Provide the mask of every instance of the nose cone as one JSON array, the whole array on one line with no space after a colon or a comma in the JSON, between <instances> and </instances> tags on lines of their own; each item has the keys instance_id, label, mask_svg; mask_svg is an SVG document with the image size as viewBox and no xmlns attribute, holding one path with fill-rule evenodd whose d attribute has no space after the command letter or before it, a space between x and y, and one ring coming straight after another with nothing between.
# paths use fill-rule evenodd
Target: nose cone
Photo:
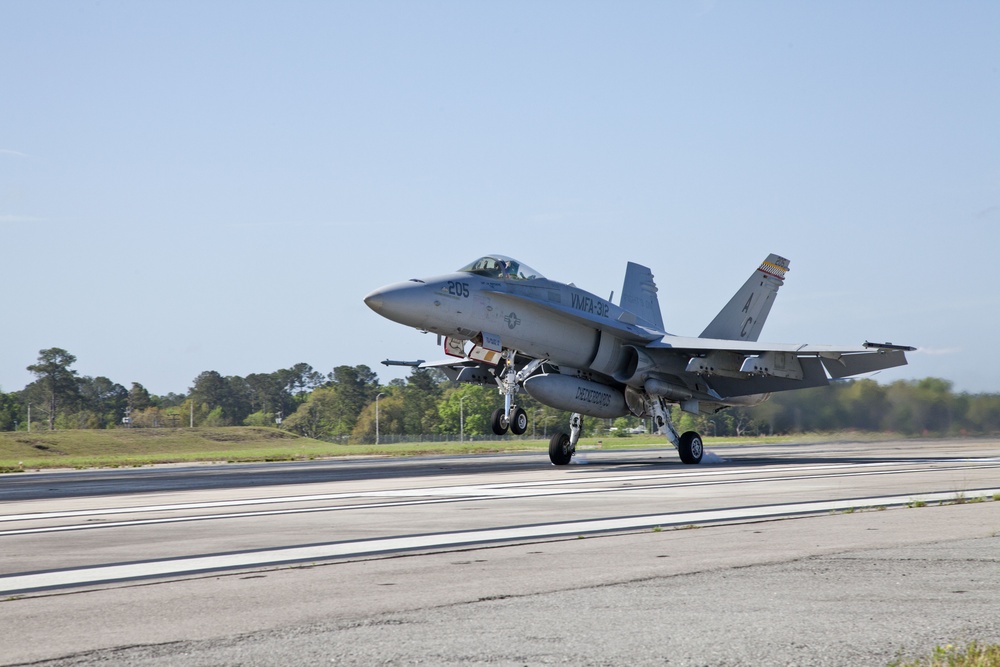
<instances>
[{"instance_id":1,"label":"nose cone","mask_svg":"<svg viewBox=\"0 0 1000 667\"><path fill-rule=\"evenodd\" d=\"M424 284L411 281L389 285L373 291L364 298L365 303L375 312L386 318L409 326L418 327L422 326L427 314L424 302L426 302Z\"/></svg>"},{"instance_id":2,"label":"nose cone","mask_svg":"<svg viewBox=\"0 0 1000 667\"><path fill-rule=\"evenodd\" d=\"M383 289L373 291L364 298L364 303L377 313L382 314L384 306Z\"/></svg>"}]
</instances>

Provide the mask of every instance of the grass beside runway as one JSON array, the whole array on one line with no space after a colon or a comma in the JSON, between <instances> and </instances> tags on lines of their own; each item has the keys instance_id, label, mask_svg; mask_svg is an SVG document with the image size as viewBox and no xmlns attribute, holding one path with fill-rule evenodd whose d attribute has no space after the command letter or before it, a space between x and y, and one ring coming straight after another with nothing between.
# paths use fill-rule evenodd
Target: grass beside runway
<instances>
[{"instance_id":1,"label":"grass beside runway","mask_svg":"<svg viewBox=\"0 0 1000 667\"><path fill-rule=\"evenodd\" d=\"M244 462L289 461L353 455L406 455L440 453L488 453L504 451L540 450L547 449L547 442L526 440L376 445L347 445L311 439L273 428L255 427L221 427L217 428L177 428L49 431L0 433L0 472L58 468L129 467L157 464L197 462Z\"/></svg>"},{"instance_id":2,"label":"grass beside runway","mask_svg":"<svg viewBox=\"0 0 1000 667\"><path fill-rule=\"evenodd\" d=\"M974 641L964 648L950 644L936 647L930 655L913 661L892 661L888 667L1000 667L1000 644L980 644Z\"/></svg>"},{"instance_id":3,"label":"grass beside runway","mask_svg":"<svg viewBox=\"0 0 1000 667\"><path fill-rule=\"evenodd\" d=\"M130 467L156 464L202 462L255 462L307 460L348 455L404 456L442 454L475 454L522 451L548 452L548 439L516 439L365 445L339 444L307 438L274 428L256 427L221 427L217 428L177 428L4 432L0 433L0 472L61 468ZM582 438L579 450L654 448L669 449L663 437L642 435L625 437ZM846 439L844 434L830 435L730 438L708 438L706 445L738 445L815 442ZM887 439L889 435L850 433L850 440Z\"/></svg>"}]
</instances>

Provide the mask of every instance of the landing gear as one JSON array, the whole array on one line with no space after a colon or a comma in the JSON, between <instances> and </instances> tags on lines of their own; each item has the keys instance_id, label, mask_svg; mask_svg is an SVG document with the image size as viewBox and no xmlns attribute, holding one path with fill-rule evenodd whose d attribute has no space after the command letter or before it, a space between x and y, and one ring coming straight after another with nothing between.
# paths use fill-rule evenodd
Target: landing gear
<instances>
[{"instance_id":1,"label":"landing gear","mask_svg":"<svg viewBox=\"0 0 1000 667\"><path fill-rule=\"evenodd\" d=\"M563 432L557 432L551 437L549 448L549 457L553 465L559 466L568 465L574 452L570 445L570 440L569 435Z\"/></svg>"},{"instance_id":2,"label":"landing gear","mask_svg":"<svg viewBox=\"0 0 1000 667\"><path fill-rule=\"evenodd\" d=\"M510 430L515 435L522 435L527 431L528 423L528 418L526 412L521 408L516 406L510 419Z\"/></svg>"},{"instance_id":3,"label":"landing gear","mask_svg":"<svg viewBox=\"0 0 1000 667\"><path fill-rule=\"evenodd\" d=\"M493 432L497 435L504 435L509 431L515 435L522 435L528 430L528 418L526 412L520 407L513 405L513 398L520 390L520 383L529 376L542 364L544 360L536 359L529 363L519 373L514 370L513 359L515 354L514 350L506 350L503 354L504 360L496 372L496 381L499 388L500 394L504 396L504 407L496 410L492 416L491 425Z\"/></svg>"},{"instance_id":4,"label":"landing gear","mask_svg":"<svg viewBox=\"0 0 1000 667\"><path fill-rule=\"evenodd\" d=\"M515 435L522 435L527 431L528 423L527 413L520 407L515 406L509 419L504 408L498 408L493 412L491 420L491 425L493 432L497 435L503 435L507 433L508 429Z\"/></svg>"},{"instance_id":5,"label":"landing gear","mask_svg":"<svg viewBox=\"0 0 1000 667\"><path fill-rule=\"evenodd\" d=\"M497 408L492 415L491 424L493 432L497 435L503 435L507 433L510 424L504 409L502 408Z\"/></svg>"},{"instance_id":6,"label":"landing gear","mask_svg":"<svg viewBox=\"0 0 1000 667\"><path fill-rule=\"evenodd\" d=\"M550 460L553 465L559 466L568 465L570 462L574 453L581 434L582 426L582 416L578 413L574 413L571 418L570 425L571 434L556 432L552 437L550 441L549 452Z\"/></svg>"},{"instance_id":7,"label":"landing gear","mask_svg":"<svg viewBox=\"0 0 1000 667\"><path fill-rule=\"evenodd\" d=\"M677 448L682 463L689 464L699 464L702 459L704 449L701 437L697 432L689 431L681 435L679 441Z\"/></svg>"},{"instance_id":8,"label":"landing gear","mask_svg":"<svg viewBox=\"0 0 1000 667\"><path fill-rule=\"evenodd\" d=\"M704 451L703 441L700 435L694 431L689 431L680 436L672 423L668 404L662 398L650 397L647 402L647 406L653 417L654 431L667 437L670 442L677 448L682 463L694 465L701 462Z\"/></svg>"}]
</instances>

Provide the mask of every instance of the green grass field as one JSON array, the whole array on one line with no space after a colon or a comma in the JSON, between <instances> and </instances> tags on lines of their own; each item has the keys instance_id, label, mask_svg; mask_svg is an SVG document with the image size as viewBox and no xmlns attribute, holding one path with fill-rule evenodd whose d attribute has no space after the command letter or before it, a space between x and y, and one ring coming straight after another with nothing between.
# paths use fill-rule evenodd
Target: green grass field
<instances>
[{"instance_id":1,"label":"green grass field","mask_svg":"<svg viewBox=\"0 0 1000 667\"><path fill-rule=\"evenodd\" d=\"M215 461L233 462L302 460L349 455L377 455L396 456L441 453L480 453L504 451L547 450L547 442L514 440L500 442L430 443L379 445L344 445L306 438L273 428L251 427L79 430L0 433L0 473L49 468L125 467L180 462Z\"/></svg>"},{"instance_id":2,"label":"green grass field","mask_svg":"<svg viewBox=\"0 0 1000 667\"><path fill-rule=\"evenodd\" d=\"M548 440L511 439L496 441L437 442L375 445L344 445L306 438L273 428L255 427L223 427L219 428L177 428L6 432L0 433L0 473L52 468L130 467L157 464L206 461L235 462L308 460L319 458L354 455L404 456L427 454L466 454L523 451L547 452ZM663 437L640 435L624 437L582 438L579 449L629 449L646 447L671 450ZM707 446L733 444L762 444L844 439L844 435L801 435L763 438L708 438ZM881 439L880 434L850 434L850 439Z\"/></svg>"}]
</instances>

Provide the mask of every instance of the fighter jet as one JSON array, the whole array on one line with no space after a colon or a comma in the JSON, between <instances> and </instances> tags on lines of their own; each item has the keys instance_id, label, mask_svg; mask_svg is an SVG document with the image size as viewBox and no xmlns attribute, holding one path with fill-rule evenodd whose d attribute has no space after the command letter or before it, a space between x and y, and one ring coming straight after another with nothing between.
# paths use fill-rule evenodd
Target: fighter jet
<instances>
[{"instance_id":1,"label":"fighter jet","mask_svg":"<svg viewBox=\"0 0 1000 667\"><path fill-rule=\"evenodd\" d=\"M910 346L866 342L858 347L821 345L759 343L758 337L789 268L789 260L771 253L697 338L666 333L651 269L629 261L618 304L571 285L551 280L521 262L504 255L486 255L450 274L387 285L366 295L365 303L383 317L425 332L435 332L451 360L430 363L396 362L442 369L454 381L498 386L505 403L493 413L492 428L496 434L523 434L529 425L525 411L514 402L521 390L546 405L572 413L568 433L558 431L550 440L549 457L554 465L570 464L581 434L581 415L610 419L628 415L651 419L656 433L664 435L677 450L683 464L700 464L704 450L703 439L695 430L679 434L671 422L671 403L692 414L716 412L732 406L753 406L766 401L773 392L823 386L832 380L904 365Z\"/></svg>"}]
</instances>

